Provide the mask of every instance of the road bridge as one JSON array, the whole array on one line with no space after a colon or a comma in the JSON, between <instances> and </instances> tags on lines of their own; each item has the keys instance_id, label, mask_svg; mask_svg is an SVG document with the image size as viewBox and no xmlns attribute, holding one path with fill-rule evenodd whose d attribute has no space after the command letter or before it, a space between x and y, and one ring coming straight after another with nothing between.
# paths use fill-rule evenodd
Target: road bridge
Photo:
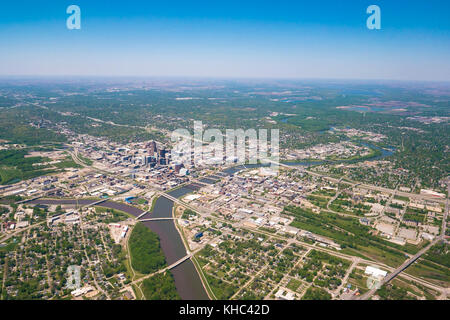
<instances>
[{"instance_id":1,"label":"road bridge","mask_svg":"<svg viewBox=\"0 0 450 320\"><path fill-rule=\"evenodd\" d=\"M178 266L184 262L188 260L192 257L194 253L190 253L179 260L175 262L169 266L165 268L153 273L140 278L130 283L129 283L128 287L138 284L143 281L154 276L158 274L163 273L172 269L173 269ZM127 288L123 289L121 290L123 291Z\"/></svg>"},{"instance_id":2,"label":"road bridge","mask_svg":"<svg viewBox=\"0 0 450 320\"><path fill-rule=\"evenodd\" d=\"M372 289L368 291L364 294L360 296L357 300L365 300L369 299L372 295L374 295L379 288L392 280L416 261L424 254L433 246L439 241L443 238L439 237L436 239L426 247L421 250L415 255L406 261L400 266L391 273L386 276L380 283L379 285Z\"/></svg>"},{"instance_id":3,"label":"road bridge","mask_svg":"<svg viewBox=\"0 0 450 320\"><path fill-rule=\"evenodd\" d=\"M141 222L158 221L164 221L179 220L183 220L181 219L169 217L165 217L167 218L154 218L142 219L138 220Z\"/></svg>"},{"instance_id":4,"label":"road bridge","mask_svg":"<svg viewBox=\"0 0 450 320\"><path fill-rule=\"evenodd\" d=\"M149 213L150 213L150 211L146 211L144 212L138 216L137 215L136 220L138 220L145 215Z\"/></svg>"}]
</instances>

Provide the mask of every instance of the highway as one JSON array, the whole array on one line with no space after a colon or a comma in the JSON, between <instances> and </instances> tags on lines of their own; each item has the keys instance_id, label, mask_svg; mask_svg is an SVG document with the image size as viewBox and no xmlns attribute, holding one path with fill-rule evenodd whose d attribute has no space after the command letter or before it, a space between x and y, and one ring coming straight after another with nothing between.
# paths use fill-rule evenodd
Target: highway
<instances>
[{"instance_id":1,"label":"highway","mask_svg":"<svg viewBox=\"0 0 450 320\"><path fill-rule=\"evenodd\" d=\"M252 232L263 234L271 238L291 241L307 248L329 253L329 254L352 261L355 257L345 254L326 248L309 244L295 239L287 239L281 236L265 232L261 230L256 230L247 228L242 226L238 226L235 222L231 224L235 227ZM409 275L404 275L408 278L411 278L415 281L429 287L441 292L445 291L445 290L419 278L416 278ZM397 275L407 267L406 265L395 270L393 268L386 265L382 263L376 262L375 264L382 268L393 272L391 273ZM165 218L141 219L136 219L143 222L147 221L160 220L179 220L172 217ZM361 258L358 258L359 262L373 265L374 261ZM185 257L176 262L168 268L174 268L175 266L188 259L188 256ZM99 201L90 203L85 205L86 207L98 204L106 200L101 200ZM212 216L214 220L225 223L228 223L228 221ZM425 252L420 252L415 256L417 256L415 260L419 257L419 254L423 254ZM193 208L197 213L200 210ZM169 269L166 268L159 272L161 272ZM408 266L413 262L411 258L411 260ZM140 281L144 279L139 279L135 281ZM183 206L185 204L180 201ZM19 232L27 230L25 229ZM423 251L428 248L425 248Z\"/></svg>"},{"instance_id":2,"label":"highway","mask_svg":"<svg viewBox=\"0 0 450 320\"><path fill-rule=\"evenodd\" d=\"M438 237L431 243L426 247L421 250L415 255L406 261L399 267L392 272L383 279L380 284L380 287L385 284L389 282L410 266L412 264L416 261L431 248L435 244L440 241L445 240L447 219L449 211L448 196L446 200L446 205L443 217L441 235ZM373 296L378 289L374 288L359 297L359 300L366 300ZM450 183L447 183L447 189L450 193Z\"/></svg>"},{"instance_id":3,"label":"highway","mask_svg":"<svg viewBox=\"0 0 450 320\"><path fill-rule=\"evenodd\" d=\"M388 188L370 185L346 179L344 182L351 185L353 187L359 186L366 189L393 194L395 191L397 195L421 200L427 200L436 202L441 203L445 203L449 199L436 198L436 197L419 194L398 191ZM281 167L289 169L301 169L301 171L305 172L311 175L320 177L326 179L335 183L340 183L343 178L336 178L332 177L306 169L302 167L300 168L296 166L284 164L270 159L266 159L267 162L278 165Z\"/></svg>"},{"instance_id":4,"label":"highway","mask_svg":"<svg viewBox=\"0 0 450 320\"><path fill-rule=\"evenodd\" d=\"M352 186L359 186L366 189L376 191L393 194L395 191L398 196L402 196L422 200L426 200L440 203L444 203L446 200L441 198L437 198L432 196L427 196L425 195L406 192L397 191L392 189L377 186L369 185L349 180L345 180L344 182L349 184ZM331 177L318 173L312 171L306 170L307 173L312 175L321 177L326 179L330 181L338 183L339 179Z\"/></svg>"},{"instance_id":5,"label":"highway","mask_svg":"<svg viewBox=\"0 0 450 320\"><path fill-rule=\"evenodd\" d=\"M442 235L405 262L399 267L393 271L381 281L381 286L387 283L396 277L424 254L435 244L440 240L444 239L445 235L445 227L444 225ZM344 181L352 186L360 186L369 189L394 194L403 195L412 198L418 198L424 200L431 200L443 203L444 199L438 199L421 195L407 193L380 187L366 185L356 182L352 182ZM196 212L211 216L213 212L204 208L200 209L192 206L164 192L156 191L159 196L163 196L175 203L190 209ZM297 240L296 242L301 245L321 251L324 251L336 256L340 256L352 260L354 257L338 253L334 251L319 247L313 246ZM355 299L362 300L368 299L377 292L376 288L367 292L359 297L355 297ZM343 178L337 179L306 170L307 173L325 178L337 183L341 182ZM448 197L446 200L446 207L443 224L445 222L448 215ZM286 167L290 169L294 168L294 167L279 163L278 164L283 167ZM215 220L225 222L227 221L214 217ZM371 262L364 259L361 259L361 262ZM190 258L189 256L186 256L182 262ZM271 237L277 238L277 236L267 234ZM257 233L265 233L258 229ZM393 268L383 265L389 270ZM98 170L107 174L111 174L100 170ZM136 281L140 281L144 279L142 278ZM250 231L255 232L255 229ZM81 162L80 164L86 165Z\"/></svg>"},{"instance_id":6,"label":"highway","mask_svg":"<svg viewBox=\"0 0 450 320\"><path fill-rule=\"evenodd\" d=\"M378 288L376 287L368 291L364 294L359 297L356 298L356 300L366 300L368 299L375 294L379 287L380 287L391 281L393 279L406 269L424 254L433 246L440 240L443 239L440 237L438 238L437 238L431 243L426 247L421 250L415 255L406 261L400 266L391 273L386 276L380 283L380 284Z\"/></svg>"}]
</instances>

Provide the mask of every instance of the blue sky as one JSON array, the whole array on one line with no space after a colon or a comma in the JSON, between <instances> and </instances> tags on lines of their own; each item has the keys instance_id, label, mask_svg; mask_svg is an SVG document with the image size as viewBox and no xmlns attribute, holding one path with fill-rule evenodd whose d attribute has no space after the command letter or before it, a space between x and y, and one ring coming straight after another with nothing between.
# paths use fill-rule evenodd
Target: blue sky
<instances>
[{"instance_id":1,"label":"blue sky","mask_svg":"<svg viewBox=\"0 0 450 320\"><path fill-rule=\"evenodd\" d=\"M0 14L0 75L88 75L111 76L179 76L204 77L319 78L425 80L450 81L450 1L444 0L392 0L386 1L372 0L248 1L222 0L198 1L136 1L66 0L48 1L16 0L2 3ZM80 5L82 16L82 30L68 30L66 26L66 8L72 4ZM382 30L368 30L366 26L366 8L373 3L381 7Z\"/></svg>"}]
</instances>

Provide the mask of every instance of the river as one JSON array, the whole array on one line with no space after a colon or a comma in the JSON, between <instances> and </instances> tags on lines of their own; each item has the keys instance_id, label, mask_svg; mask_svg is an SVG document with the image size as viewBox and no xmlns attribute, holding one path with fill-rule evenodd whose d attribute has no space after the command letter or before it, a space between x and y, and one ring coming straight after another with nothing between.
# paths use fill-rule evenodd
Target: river
<instances>
[{"instance_id":1,"label":"river","mask_svg":"<svg viewBox=\"0 0 450 320\"><path fill-rule=\"evenodd\" d=\"M177 229L173 220L165 221L150 221L142 222L143 224L158 235L160 239L160 243L168 265L170 265L186 256L187 254L183 241ZM178 293L183 300L207 300L208 296L203 286L199 275L192 261L189 259L171 270ZM142 218L171 218L174 202L164 197L159 197L156 201L153 212L147 214ZM108 200L97 205L103 207L120 210L128 213L136 217L141 215L144 211L129 205ZM99 200L50 200L40 199L29 202L32 204L61 205L77 204L82 206L91 204ZM178 198L195 191L200 187L194 183L171 191L170 190L169 195ZM240 165L226 169L215 175L231 175L243 169L250 168L256 168L262 166L261 164L255 164L251 165ZM307 166L320 164L321 162L302 161L298 162L287 163L288 165L297 166ZM378 160L394 153L390 150L380 149L382 154L367 160ZM217 178L212 176L199 180L204 183L213 183ZM377 148L376 147L369 145L373 148Z\"/></svg>"},{"instance_id":2,"label":"river","mask_svg":"<svg viewBox=\"0 0 450 320\"><path fill-rule=\"evenodd\" d=\"M166 221L149 221L142 223L154 232L157 233L160 239L160 244L166 259L168 265L170 265L186 256L187 254L185 247L180 235L176 229L174 221L170 220ZM191 259L186 261L170 270L174 278L177 291L183 300L207 300L208 296L202 284L200 277ZM173 202L164 197L159 197L156 201L153 212L145 216L145 218L157 218L172 217ZM84 206L94 203L99 200L55 200L40 199L29 202L31 204L56 205L79 205ZM144 213L141 209L124 204L111 201L106 201L97 205L102 207L120 210L128 213L136 217ZM175 190L169 193L170 195L178 198L193 192L195 188L191 186L187 186Z\"/></svg>"}]
</instances>

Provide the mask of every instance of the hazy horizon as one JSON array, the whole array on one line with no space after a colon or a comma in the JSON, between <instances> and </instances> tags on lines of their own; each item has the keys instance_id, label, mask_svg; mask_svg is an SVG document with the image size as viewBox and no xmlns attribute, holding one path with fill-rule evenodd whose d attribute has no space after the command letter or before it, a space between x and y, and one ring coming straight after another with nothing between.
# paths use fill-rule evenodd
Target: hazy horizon
<instances>
[{"instance_id":1,"label":"hazy horizon","mask_svg":"<svg viewBox=\"0 0 450 320\"><path fill-rule=\"evenodd\" d=\"M216 2L201 1L160 3L152 1L146 2L111 3L104 1L44 1L40 2L20 0L13 3L4 4L0 16L0 76L107 77L150 77L300 80L306 79L317 80L429 81L450 82L450 23L446 13L450 11L450 3L439 1L373 1L357 0L340 3L328 0L314 2L300 1L293 3L289 1L239 1ZM81 30L67 30L66 25L66 9L72 3L81 7ZM366 28L367 6L377 4L381 9L381 30L370 30Z\"/></svg>"}]
</instances>

